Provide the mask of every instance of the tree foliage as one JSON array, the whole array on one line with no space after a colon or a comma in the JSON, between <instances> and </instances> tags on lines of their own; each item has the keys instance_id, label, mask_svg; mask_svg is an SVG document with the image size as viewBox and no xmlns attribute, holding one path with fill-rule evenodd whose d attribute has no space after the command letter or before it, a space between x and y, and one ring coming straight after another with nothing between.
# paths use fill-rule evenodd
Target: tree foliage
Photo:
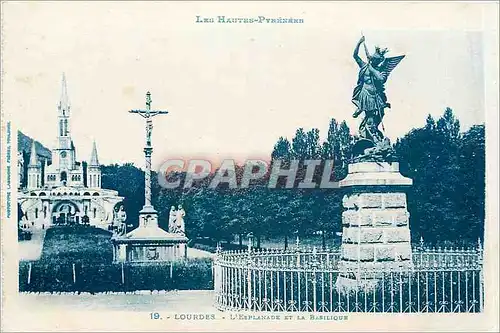
<instances>
[{"instance_id":1,"label":"tree foliage","mask_svg":"<svg viewBox=\"0 0 500 333\"><path fill-rule=\"evenodd\" d=\"M458 242L469 242L474 241L483 236L484 224L485 160L484 125L477 125L472 127L464 133L460 133L460 124L453 114L451 109L447 108L442 116L436 121L429 114L424 127L412 130L397 142L395 146L400 162L402 174L413 179L413 185L408 198L408 205L410 213L410 225L413 237L420 236L431 242L447 240Z\"/></svg>"},{"instance_id":2,"label":"tree foliage","mask_svg":"<svg viewBox=\"0 0 500 333\"><path fill-rule=\"evenodd\" d=\"M286 241L295 235L305 236L317 232L329 235L341 230L342 194L338 189L297 188L297 184L304 179L307 167L302 161L309 159L322 159L321 165L316 167L313 179L319 185L325 160L334 160L334 165L331 180L341 180L347 175L347 168L354 139L345 121L339 122L332 118L325 140L321 142L319 129L306 130L299 128L291 140L281 136L275 144L270 157L271 165L279 159L286 162L292 159L300 160L298 175L293 189L285 188L285 178L280 176L277 189L268 189L269 172L263 179L252 181L249 187L232 189L222 186L212 189L208 186L214 174L195 182L193 187L186 189L182 188L183 173L170 173L168 177L181 179L181 186L175 189L165 189L160 187L155 173L152 178L153 203L160 214L160 226L166 229L170 207L181 203L186 209L186 231L189 238L206 238L216 241L230 242L235 237L240 240L251 232L259 242L261 237L284 236ZM423 127L413 129L395 143L394 147L399 160L401 173L413 180L413 185L408 194L408 206L410 213L410 226L413 238L418 240L422 236L427 242L446 241L474 241L483 234L484 226L485 154L484 125L473 126L465 132L460 132L460 122L448 107L438 120L429 115ZM103 187L117 189L125 199L125 205L129 218L129 223L136 224L138 220L138 212L143 206L144 172L131 164L107 166L103 168ZM236 172L239 184L244 167L238 166Z\"/></svg>"}]
</instances>

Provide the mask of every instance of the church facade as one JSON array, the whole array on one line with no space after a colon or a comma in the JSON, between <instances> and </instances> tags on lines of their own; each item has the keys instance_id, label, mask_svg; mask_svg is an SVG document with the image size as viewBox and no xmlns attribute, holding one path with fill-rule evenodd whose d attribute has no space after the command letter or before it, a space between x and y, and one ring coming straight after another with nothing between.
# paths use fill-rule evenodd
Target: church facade
<instances>
[{"instance_id":1,"label":"church facade","mask_svg":"<svg viewBox=\"0 0 500 333\"><path fill-rule=\"evenodd\" d=\"M96 143L94 141L91 156L86 168L77 159L75 146L71 137L70 123L71 119L71 108L68 97L66 80L63 73L61 97L57 108L58 116L58 124L57 143L51 152L51 165L46 158L43 166L38 157L35 140L33 140L27 171L25 186L19 189L18 200L22 213L21 224L29 227L44 228L57 224L90 224L107 230L112 227L123 198L119 196L117 191L101 188L101 170L98 158Z\"/></svg>"}]
</instances>

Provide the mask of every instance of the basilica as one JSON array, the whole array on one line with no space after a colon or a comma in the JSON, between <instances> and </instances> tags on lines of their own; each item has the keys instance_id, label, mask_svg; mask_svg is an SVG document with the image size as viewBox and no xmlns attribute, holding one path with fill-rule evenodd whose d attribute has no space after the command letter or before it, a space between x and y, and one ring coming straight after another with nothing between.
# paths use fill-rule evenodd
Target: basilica
<instances>
[{"instance_id":1,"label":"basilica","mask_svg":"<svg viewBox=\"0 0 500 333\"><path fill-rule=\"evenodd\" d=\"M51 152L50 165L47 159L40 161L34 139L31 148L24 184L19 190L18 201L22 214L19 218L21 225L38 228L46 228L52 225L61 224L88 224L105 229L111 229L116 219L116 215L123 200L116 191L101 188L101 172L96 144L94 141L90 159L86 166L82 163L77 161L76 150L71 135L71 109L68 96L66 80L63 73L61 96L57 107L58 117L57 143ZM26 163L20 161L21 165Z\"/></svg>"}]
</instances>

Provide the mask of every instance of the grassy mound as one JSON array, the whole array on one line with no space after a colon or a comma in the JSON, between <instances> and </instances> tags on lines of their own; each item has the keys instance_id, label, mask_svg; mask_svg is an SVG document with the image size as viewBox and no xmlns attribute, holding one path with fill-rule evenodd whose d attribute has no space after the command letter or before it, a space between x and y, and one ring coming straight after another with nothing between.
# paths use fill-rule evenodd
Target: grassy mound
<instances>
[{"instance_id":1,"label":"grassy mound","mask_svg":"<svg viewBox=\"0 0 500 333\"><path fill-rule=\"evenodd\" d=\"M113 252L111 240L112 233L96 227L73 226L73 227L62 226L60 227L52 227L47 230L40 260L42 261L76 263L111 263L113 258Z\"/></svg>"},{"instance_id":2,"label":"grassy mound","mask_svg":"<svg viewBox=\"0 0 500 333\"><path fill-rule=\"evenodd\" d=\"M72 227L58 226L47 230L40 260L19 262L19 290L23 292L102 292L107 291L128 292L138 290L187 290L191 289L202 290L213 290L212 263L211 258L181 260L172 262L164 262L143 264L119 263L112 263L112 252L111 233L100 228L79 226Z\"/></svg>"}]
</instances>

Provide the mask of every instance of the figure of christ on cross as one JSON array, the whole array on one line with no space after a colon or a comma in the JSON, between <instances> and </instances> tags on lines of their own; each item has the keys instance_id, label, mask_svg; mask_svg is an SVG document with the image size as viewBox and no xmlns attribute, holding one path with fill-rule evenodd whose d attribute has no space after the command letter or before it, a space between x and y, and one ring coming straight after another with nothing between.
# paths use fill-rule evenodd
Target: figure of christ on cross
<instances>
[{"instance_id":1,"label":"figure of christ on cross","mask_svg":"<svg viewBox=\"0 0 500 333\"><path fill-rule=\"evenodd\" d=\"M167 114L169 111L155 110L151 110L151 93L148 91L146 95L146 110L131 110L128 112L138 114L144 118L145 118L146 122L145 126L146 130L146 143L144 148L145 158L145 202L144 206L152 207L151 202L151 157L153 148L152 147L152 140L151 142L153 125L152 121L152 117L162 114Z\"/></svg>"}]
</instances>

